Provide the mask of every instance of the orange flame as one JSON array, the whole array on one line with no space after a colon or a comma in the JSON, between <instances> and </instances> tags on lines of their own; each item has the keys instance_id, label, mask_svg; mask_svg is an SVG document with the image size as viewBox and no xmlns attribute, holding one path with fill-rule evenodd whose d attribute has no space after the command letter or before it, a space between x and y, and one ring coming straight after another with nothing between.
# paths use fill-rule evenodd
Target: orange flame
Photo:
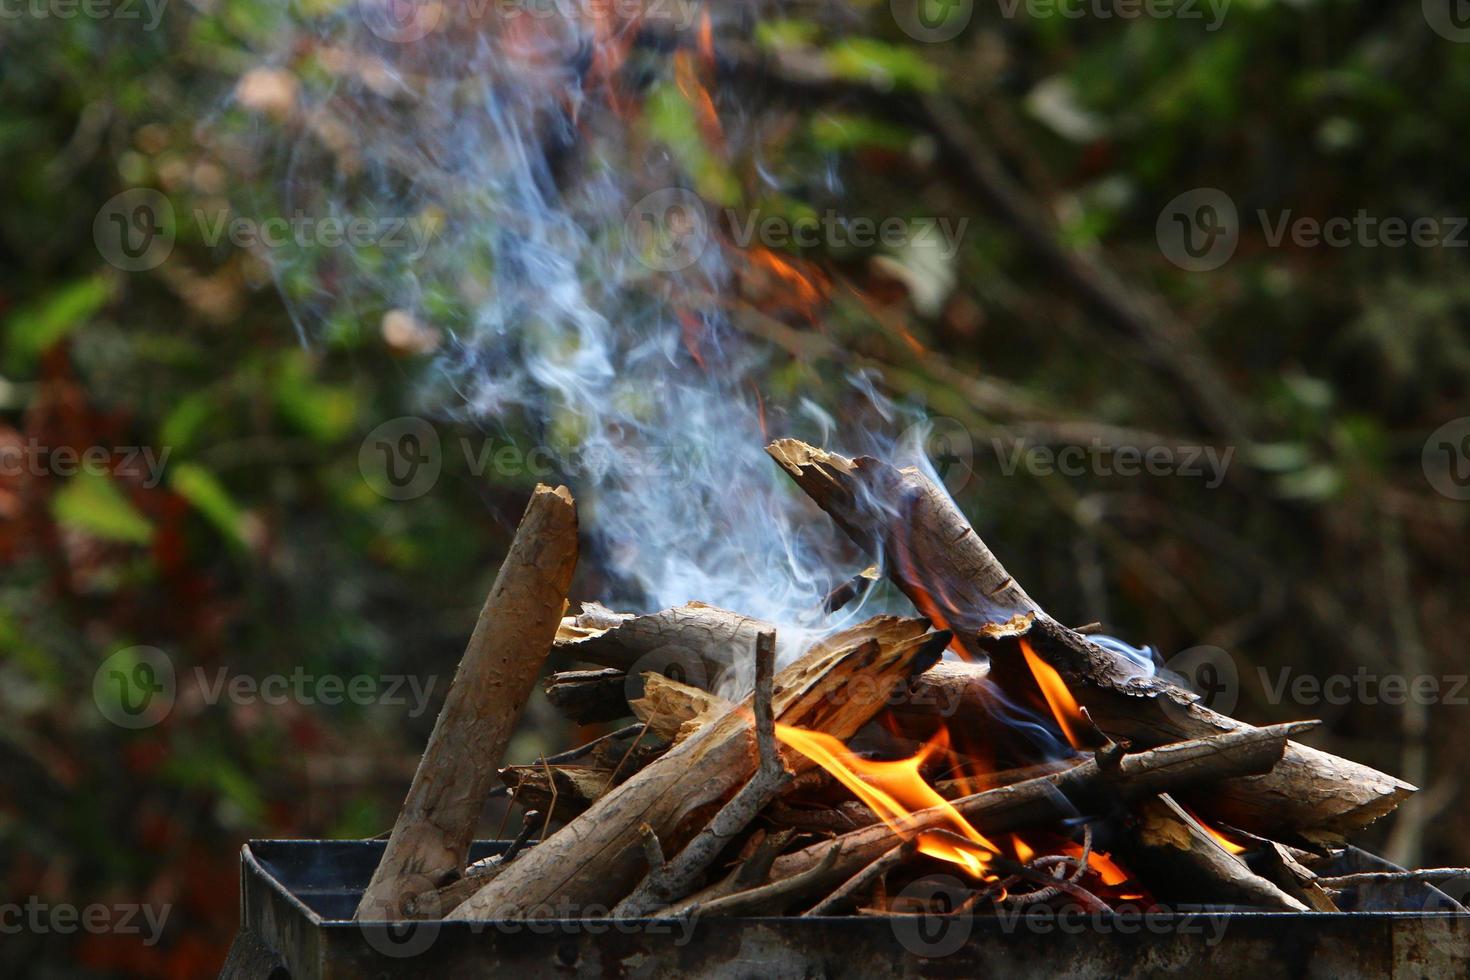
<instances>
[{"instance_id":1,"label":"orange flame","mask_svg":"<svg viewBox=\"0 0 1470 980\"><path fill-rule=\"evenodd\" d=\"M1129 880L1129 874L1113 861L1107 852L1092 850L1087 854L1087 862L1089 869L1097 874L1105 885L1114 886L1122 884ZM1082 858L1083 850L1081 845L1069 841L1062 848L1063 853L1076 858Z\"/></svg>"},{"instance_id":2,"label":"orange flame","mask_svg":"<svg viewBox=\"0 0 1470 980\"><path fill-rule=\"evenodd\" d=\"M1084 721L1080 708L1057 671L1036 654L1027 640L1021 639L1019 644L1024 657L1054 717L1070 745L1075 749L1083 749L1084 745L1077 735L1077 726Z\"/></svg>"},{"instance_id":3,"label":"orange flame","mask_svg":"<svg viewBox=\"0 0 1470 980\"><path fill-rule=\"evenodd\" d=\"M1001 850L984 837L967 819L924 780L919 770L932 755L948 748L948 735L942 730L913 757L894 761L869 761L853 753L841 741L825 733L809 731L777 723L775 732L781 741L825 769L852 792L901 837L908 839L917 837L919 852L960 865L975 877L986 877L985 868L990 856ZM915 830L913 818L915 811L937 807L948 829L974 843L973 849L953 840Z\"/></svg>"},{"instance_id":4,"label":"orange flame","mask_svg":"<svg viewBox=\"0 0 1470 980\"><path fill-rule=\"evenodd\" d=\"M1180 807L1203 829L1208 836L1228 852L1235 856L1246 852L1247 848L1231 840L1200 817L1198 813L1187 807Z\"/></svg>"}]
</instances>

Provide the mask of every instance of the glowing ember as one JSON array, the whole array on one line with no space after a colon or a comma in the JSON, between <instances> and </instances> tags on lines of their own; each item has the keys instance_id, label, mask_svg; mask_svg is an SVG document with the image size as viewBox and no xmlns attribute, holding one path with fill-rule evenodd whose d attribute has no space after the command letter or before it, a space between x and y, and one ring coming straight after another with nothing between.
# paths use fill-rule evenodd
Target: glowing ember
<instances>
[{"instance_id":1,"label":"glowing ember","mask_svg":"<svg viewBox=\"0 0 1470 980\"><path fill-rule=\"evenodd\" d=\"M1019 644L1024 657L1054 717L1070 745L1075 749L1082 749L1084 745L1077 735L1077 726L1084 720L1080 708L1057 671L1038 656L1026 640L1022 639Z\"/></svg>"},{"instance_id":2,"label":"glowing ember","mask_svg":"<svg viewBox=\"0 0 1470 980\"><path fill-rule=\"evenodd\" d=\"M917 832L918 849L921 853L957 864L976 877L986 877L985 868L990 855L1000 850L980 833L920 775L920 769L931 756L948 748L948 734L942 730L913 757L892 761L875 761L864 759L852 752L839 740L827 734L795 728L777 723L776 734L781 741L814 762L835 777L898 834L906 839L916 836L912 818L917 810L939 808L949 829L974 843L973 849L935 835Z\"/></svg>"}]
</instances>

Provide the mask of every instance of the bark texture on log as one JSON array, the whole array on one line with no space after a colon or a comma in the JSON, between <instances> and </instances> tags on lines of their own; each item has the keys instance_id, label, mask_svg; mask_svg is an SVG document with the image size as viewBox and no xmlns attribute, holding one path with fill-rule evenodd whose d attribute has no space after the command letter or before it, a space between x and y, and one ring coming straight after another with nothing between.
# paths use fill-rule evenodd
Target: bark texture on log
<instances>
[{"instance_id":1,"label":"bark texture on log","mask_svg":"<svg viewBox=\"0 0 1470 980\"><path fill-rule=\"evenodd\" d=\"M524 854L481 891L454 910L453 918L547 918L607 911L628 893L646 871L638 829L646 824L671 854L684 846L756 769L757 757L752 728L751 698L674 748L601 799L552 838ZM882 617L822 641L775 676L773 708L780 722L847 738L881 709L888 692L912 673L931 666L951 637L945 632L930 633L925 621ZM807 761L796 755L786 761L794 771ZM865 679L861 693L850 682Z\"/></svg>"},{"instance_id":2,"label":"bark texture on log","mask_svg":"<svg viewBox=\"0 0 1470 980\"><path fill-rule=\"evenodd\" d=\"M395 919L404 916L404 901L447 882L464 868L469 845L504 751L539 674L558 627L578 555L577 520L574 502L568 488L537 486L473 631L379 865L356 910L358 919Z\"/></svg>"},{"instance_id":3,"label":"bark texture on log","mask_svg":"<svg viewBox=\"0 0 1470 980\"><path fill-rule=\"evenodd\" d=\"M955 629L965 650L977 657L991 655L991 678L1007 692L1026 669L1014 649L1015 636L1024 631L1037 653L1060 672L1072 693L1104 732L1147 746L1250 727L1202 706L1191 692L1149 676L1051 619L1008 574L943 490L914 468L901 470L869 457L851 459L792 440L779 440L767 451L856 542L881 551L885 572L934 622ZM1268 835L1295 834L1313 841L1334 841L1394 810L1416 787L1376 770L1309 747L1292 744L1283 763L1267 774L1221 786L1210 797L1208 812L1232 824ZM975 675L984 668L963 664L924 681L963 703L976 697ZM996 629L1016 617L1022 626Z\"/></svg>"}]
</instances>

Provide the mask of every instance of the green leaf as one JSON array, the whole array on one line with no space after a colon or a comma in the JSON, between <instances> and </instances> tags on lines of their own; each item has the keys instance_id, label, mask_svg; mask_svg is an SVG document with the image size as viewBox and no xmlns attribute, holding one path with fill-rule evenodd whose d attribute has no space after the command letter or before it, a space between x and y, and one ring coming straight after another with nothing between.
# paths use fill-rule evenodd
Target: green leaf
<instances>
[{"instance_id":1,"label":"green leaf","mask_svg":"<svg viewBox=\"0 0 1470 980\"><path fill-rule=\"evenodd\" d=\"M226 489L210 471L195 463L179 463L170 468L169 482L173 490L188 501L233 544L243 548L248 544L245 533L246 513L235 503Z\"/></svg>"},{"instance_id":2,"label":"green leaf","mask_svg":"<svg viewBox=\"0 0 1470 980\"><path fill-rule=\"evenodd\" d=\"M109 475L83 471L70 480L51 500L51 509L56 520L64 526L104 540L145 545L152 539L153 526L129 501Z\"/></svg>"},{"instance_id":3,"label":"green leaf","mask_svg":"<svg viewBox=\"0 0 1470 980\"><path fill-rule=\"evenodd\" d=\"M95 276L68 284L41 300L16 312L6 322L9 361L12 367L17 369L29 367L39 356L99 310L110 296L110 283L103 276Z\"/></svg>"},{"instance_id":4,"label":"green leaf","mask_svg":"<svg viewBox=\"0 0 1470 980\"><path fill-rule=\"evenodd\" d=\"M932 91L938 89L942 76L939 68L915 49L895 46L872 38L848 38L833 44L825 53L828 67L837 76L863 82L875 82L896 87Z\"/></svg>"}]
</instances>

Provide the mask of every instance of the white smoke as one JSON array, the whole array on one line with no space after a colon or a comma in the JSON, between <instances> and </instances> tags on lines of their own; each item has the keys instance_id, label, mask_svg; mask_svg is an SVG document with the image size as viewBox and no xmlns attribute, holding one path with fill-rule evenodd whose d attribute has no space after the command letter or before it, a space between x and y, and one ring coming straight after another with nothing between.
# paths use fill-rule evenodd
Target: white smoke
<instances>
[{"instance_id":1,"label":"white smoke","mask_svg":"<svg viewBox=\"0 0 1470 980\"><path fill-rule=\"evenodd\" d=\"M577 15L578 7L506 18L492 4L483 18L452 5L435 9L436 29L417 37L427 6L412 6L386 22L376 7L359 7L313 27L313 54L302 65L300 35L289 46L302 89L283 138L288 206L321 212L431 218L437 231L424 254L315 252L275 256L281 287L308 333L382 306L403 309L447 335L428 385L441 408L483 422L528 428L553 449L580 504L583 527L620 583L619 594L597 597L624 608L652 610L698 599L779 624L785 659L814 631L827 631L858 617L860 603L832 619L821 613L822 596L857 570L851 550L763 453L769 438L793 435L851 450L894 449L881 434L910 422L863 378L846 390L839 431L828 408L788 392L773 380L786 361L733 328L724 311L735 305L734 253L702 215L667 207L653 214L652 242L641 238L640 203L661 192L688 202L709 176L687 172L688 159L650 135L636 103L657 85L669 91L670 51L637 49L631 23ZM730 113L747 140L760 120ZM780 182L765 163L749 168L767 182ZM694 230L665 225L693 218Z\"/></svg>"}]
</instances>

